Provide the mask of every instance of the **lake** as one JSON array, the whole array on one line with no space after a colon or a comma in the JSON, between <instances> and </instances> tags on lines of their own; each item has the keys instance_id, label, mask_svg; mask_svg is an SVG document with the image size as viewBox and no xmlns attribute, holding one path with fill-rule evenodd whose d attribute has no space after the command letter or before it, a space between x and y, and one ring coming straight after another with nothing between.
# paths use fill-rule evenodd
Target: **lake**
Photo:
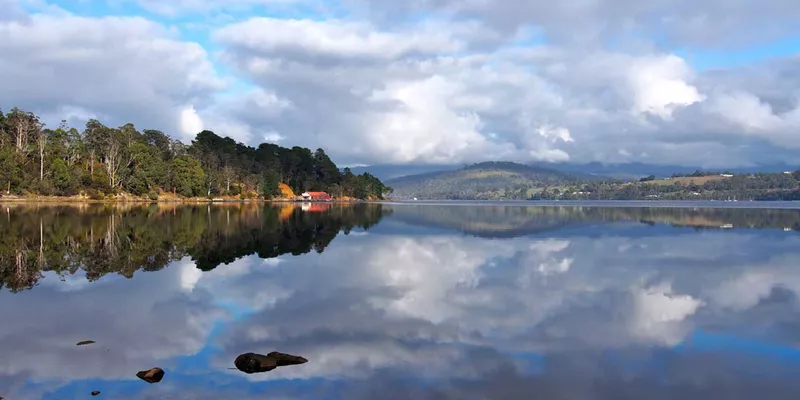
<instances>
[{"instance_id":1,"label":"lake","mask_svg":"<svg viewBox=\"0 0 800 400\"><path fill-rule=\"evenodd\" d=\"M0 396L6 400L90 398L95 390L105 399L709 399L798 399L800 387L800 210L793 206L768 208L647 205L497 203L371 204L314 204L293 205L232 204L210 205L63 205L1 204L0 212ZM309 361L251 375L237 370L233 362L239 354L276 351L301 356ZM156 366L165 372L162 381L150 384L135 375Z\"/></svg>"}]
</instances>

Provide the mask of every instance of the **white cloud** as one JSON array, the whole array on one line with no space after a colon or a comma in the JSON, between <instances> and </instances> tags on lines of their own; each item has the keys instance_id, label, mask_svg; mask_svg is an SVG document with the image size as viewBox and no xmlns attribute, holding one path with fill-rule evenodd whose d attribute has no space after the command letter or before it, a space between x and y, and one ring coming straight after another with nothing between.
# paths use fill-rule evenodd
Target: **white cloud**
<instances>
[{"instance_id":1,"label":"white cloud","mask_svg":"<svg viewBox=\"0 0 800 400\"><path fill-rule=\"evenodd\" d=\"M94 116L114 125L131 121L140 127L160 129L185 140L204 128L254 145L264 141L326 149L339 164L406 163L457 163L490 160L535 161L632 161L712 165L798 161L796 133L800 126L800 59L790 57L723 69L698 70L686 54L718 46L723 65L729 49L746 49L792 32L797 4L787 0L767 0L756 5L744 0L696 2L610 0L577 3L453 1L449 0L406 2L349 0L335 6L297 0L183 0L172 2L136 1L143 9L176 18L183 30L138 17L82 17L43 1L21 7L17 1L4 0L0 26L2 59L0 63L0 103L6 108L15 105L40 113L52 124L65 117L77 125ZM289 17L249 17L263 10Z\"/></svg>"},{"instance_id":2,"label":"white cloud","mask_svg":"<svg viewBox=\"0 0 800 400\"><path fill-rule=\"evenodd\" d=\"M173 32L155 23L136 17L116 17L90 18L71 15L36 14L23 21L0 21L0 50L5 55L0 63L0 82L4 90L0 93L0 103L19 106L54 118L54 123L65 117L76 117L76 123L89 116L102 116L107 124L120 124L131 122L151 128L162 129L175 135L180 132L185 104L198 104L208 101L213 93L224 86L224 82L217 76L205 50L199 44L180 41ZM196 119L190 118L192 128L196 127Z\"/></svg>"},{"instance_id":3,"label":"white cloud","mask_svg":"<svg viewBox=\"0 0 800 400\"><path fill-rule=\"evenodd\" d=\"M310 62L328 57L334 60L354 59L367 61L373 59L394 59L406 55L420 53L435 55L460 50L462 46L444 31L406 31L398 33L381 32L367 23L338 20L315 21L310 19L296 20L287 20L271 18L253 18L243 22L229 25L214 32L214 36L219 42L235 46L241 46L260 54L271 54L284 52L293 53L296 58L307 57Z\"/></svg>"},{"instance_id":4,"label":"white cloud","mask_svg":"<svg viewBox=\"0 0 800 400\"><path fill-rule=\"evenodd\" d=\"M670 118L674 107L685 106L704 100L704 96L699 93L697 89L686 82L693 73L683 59L673 55L661 58L637 60L630 68L629 76L634 96L635 111L652 113L664 118Z\"/></svg>"},{"instance_id":5,"label":"white cloud","mask_svg":"<svg viewBox=\"0 0 800 400\"><path fill-rule=\"evenodd\" d=\"M203 121L192 106L182 109L180 116L180 127L183 137L188 141L192 139L196 135L203 130Z\"/></svg>"}]
</instances>

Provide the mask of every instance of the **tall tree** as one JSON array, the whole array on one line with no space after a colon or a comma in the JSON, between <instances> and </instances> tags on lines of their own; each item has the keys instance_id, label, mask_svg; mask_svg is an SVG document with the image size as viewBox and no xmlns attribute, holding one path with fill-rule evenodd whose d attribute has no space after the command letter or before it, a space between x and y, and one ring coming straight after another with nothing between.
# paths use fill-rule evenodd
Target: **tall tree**
<instances>
[{"instance_id":1,"label":"tall tree","mask_svg":"<svg viewBox=\"0 0 800 400\"><path fill-rule=\"evenodd\" d=\"M119 132L112 132L107 141L103 150L103 159L108 179L109 186L113 191L119 184L119 172L123 165L123 160L125 157L123 144L122 142L123 138Z\"/></svg>"},{"instance_id":2,"label":"tall tree","mask_svg":"<svg viewBox=\"0 0 800 400\"><path fill-rule=\"evenodd\" d=\"M14 107L6 118L11 129L14 140L17 153L23 153L27 148L28 142L31 135L35 135L42 129L42 125L37 116L32 113L23 111L18 108Z\"/></svg>"},{"instance_id":3,"label":"tall tree","mask_svg":"<svg viewBox=\"0 0 800 400\"><path fill-rule=\"evenodd\" d=\"M94 168L97 155L99 153L106 147L110 136L109 128L104 125L95 119L92 119L87 122L83 140L89 153L89 166L90 175L94 176Z\"/></svg>"},{"instance_id":4,"label":"tall tree","mask_svg":"<svg viewBox=\"0 0 800 400\"><path fill-rule=\"evenodd\" d=\"M262 188L261 192L263 196L267 199L271 199L276 196L280 194L279 185L279 178L277 172L271 169L269 169L264 172L262 180Z\"/></svg>"},{"instance_id":5,"label":"tall tree","mask_svg":"<svg viewBox=\"0 0 800 400\"><path fill-rule=\"evenodd\" d=\"M37 134L37 139L36 139L39 157L40 172L39 177L40 182L44 180L44 170L45 156L45 152L47 141L46 131L40 128Z\"/></svg>"},{"instance_id":6,"label":"tall tree","mask_svg":"<svg viewBox=\"0 0 800 400\"><path fill-rule=\"evenodd\" d=\"M330 188L341 183L342 179L342 174L337 167L324 151L323 149L319 148L314 154L314 167L316 180L321 183L325 190L330 190Z\"/></svg>"}]
</instances>

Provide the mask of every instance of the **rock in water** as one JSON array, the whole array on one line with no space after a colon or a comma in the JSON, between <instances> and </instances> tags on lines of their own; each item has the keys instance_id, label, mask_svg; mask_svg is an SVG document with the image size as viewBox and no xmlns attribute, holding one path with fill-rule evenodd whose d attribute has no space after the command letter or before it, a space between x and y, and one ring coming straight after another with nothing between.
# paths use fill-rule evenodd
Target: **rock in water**
<instances>
[{"instance_id":1,"label":"rock in water","mask_svg":"<svg viewBox=\"0 0 800 400\"><path fill-rule=\"evenodd\" d=\"M85 341L81 341L76 344L79 346L93 344L96 342L92 340L87 340Z\"/></svg>"},{"instance_id":2,"label":"rock in water","mask_svg":"<svg viewBox=\"0 0 800 400\"><path fill-rule=\"evenodd\" d=\"M309 361L305 358L300 356L296 356L284 353L276 352L271 352L266 356L278 360L277 366L283 366L303 364Z\"/></svg>"},{"instance_id":3,"label":"rock in water","mask_svg":"<svg viewBox=\"0 0 800 400\"><path fill-rule=\"evenodd\" d=\"M92 396L96 396L100 394L100 391L92 391L91 394Z\"/></svg>"},{"instance_id":4,"label":"rock in water","mask_svg":"<svg viewBox=\"0 0 800 400\"><path fill-rule=\"evenodd\" d=\"M147 381L149 383L156 383L160 382L163 378L165 373L161 368L156 367L148 370L143 371L139 371L136 376L143 380Z\"/></svg>"},{"instance_id":5,"label":"rock in water","mask_svg":"<svg viewBox=\"0 0 800 400\"><path fill-rule=\"evenodd\" d=\"M277 359L259 354L251 353L246 353L238 356L234 362L235 366L241 371L249 374L270 371L274 369L278 366L278 361Z\"/></svg>"},{"instance_id":6,"label":"rock in water","mask_svg":"<svg viewBox=\"0 0 800 400\"><path fill-rule=\"evenodd\" d=\"M235 366L241 371L250 374L270 371L280 366L294 365L306 363L308 360L302 357L278 352L272 352L267 355L263 355L254 353L247 353L239 355L234 362Z\"/></svg>"}]
</instances>

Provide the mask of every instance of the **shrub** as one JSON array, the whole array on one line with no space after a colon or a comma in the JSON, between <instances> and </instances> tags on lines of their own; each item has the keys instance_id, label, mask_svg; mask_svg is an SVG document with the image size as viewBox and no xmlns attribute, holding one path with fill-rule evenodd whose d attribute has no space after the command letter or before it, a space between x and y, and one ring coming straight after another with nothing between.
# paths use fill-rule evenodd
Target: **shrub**
<instances>
[{"instance_id":1,"label":"shrub","mask_svg":"<svg viewBox=\"0 0 800 400\"><path fill-rule=\"evenodd\" d=\"M106 198L105 197L102 193L97 190L93 188L90 188L86 190L86 195L92 200L103 200Z\"/></svg>"}]
</instances>

